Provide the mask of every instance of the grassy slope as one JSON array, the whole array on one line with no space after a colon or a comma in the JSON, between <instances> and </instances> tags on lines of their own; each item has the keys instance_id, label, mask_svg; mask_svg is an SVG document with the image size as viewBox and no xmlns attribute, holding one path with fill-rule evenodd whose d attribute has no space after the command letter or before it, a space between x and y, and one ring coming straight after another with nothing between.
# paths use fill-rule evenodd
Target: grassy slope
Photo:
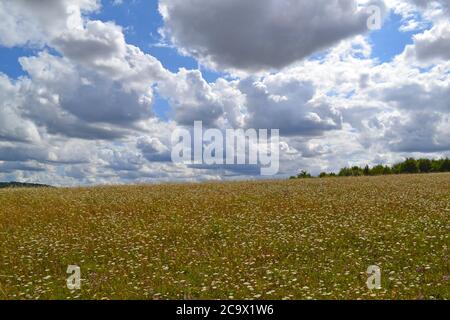
<instances>
[{"instance_id":1,"label":"grassy slope","mask_svg":"<svg viewBox=\"0 0 450 320\"><path fill-rule=\"evenodd\" d=\"M450 174L445 174L364 178L320 179L301 181L259 182L218 184L109 187L85 189L33 189L0 191L0 299L33 298L132 298L136 299L199 298L325 299L418 298L450 298L449 279L449 226ZM79 265L83 274L82 290L71 293L65 286L66 270L69 264ZM367 266L376 264L382 268L382 290L371 292L365 287Z\"/></svg>"}]
</instances>

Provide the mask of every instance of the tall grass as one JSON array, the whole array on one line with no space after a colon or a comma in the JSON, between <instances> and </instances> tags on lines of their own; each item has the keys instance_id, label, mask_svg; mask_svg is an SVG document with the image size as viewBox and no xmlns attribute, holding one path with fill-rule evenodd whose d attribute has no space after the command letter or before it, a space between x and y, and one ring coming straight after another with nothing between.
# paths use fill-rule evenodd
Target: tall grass
<instances>
[{"instance_id":1,"label":"tall grass","mask_svg":"<svg viewBox=\"0 0 450 320\"><path fill-rule=\"evenodd\" d=\"M52 189L0 190L0 299L276 299L450 299L449 280L449 228L450 174L445 174L360 178L176 185L105 187L77 189ZM366 268L376 264L382 269L382 290L371 290L366 287ZM77 265L81 268L82 282L81 290L69 291L66 286L67 265Z\"/></svg>"}]
</instances>

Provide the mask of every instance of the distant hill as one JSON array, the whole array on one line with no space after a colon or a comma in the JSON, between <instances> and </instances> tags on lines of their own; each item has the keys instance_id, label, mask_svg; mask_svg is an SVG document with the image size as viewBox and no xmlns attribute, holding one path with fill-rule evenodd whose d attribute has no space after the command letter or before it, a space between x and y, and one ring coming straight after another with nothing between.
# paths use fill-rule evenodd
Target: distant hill
<instances>
[{"instance_id":1,"label":"distant hill","mask_svg":"<svg viewBox=\"0 0 450 320\"><path fill-rule=\"evenodd\" d=\"M48 185L29 183L11 182L0 182L0 189L5 188L47 188L52 187Z\"/></svg>"}]
</instances>

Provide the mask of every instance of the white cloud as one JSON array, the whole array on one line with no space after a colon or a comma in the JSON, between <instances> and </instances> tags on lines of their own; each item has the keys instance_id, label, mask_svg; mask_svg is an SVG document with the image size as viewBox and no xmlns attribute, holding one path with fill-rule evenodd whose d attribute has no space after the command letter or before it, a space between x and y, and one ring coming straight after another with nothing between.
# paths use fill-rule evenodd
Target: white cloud
<instances>
[{"instance_id":1,"label":"white cloud","mask_svg":"<svg viewBox=\"0 0 450 320\"><path fill-rule=\"evenodd\" d=\"M194 121L203 121L205 126L216 126L226 124L233 126L238 126L242 125L242 116L240 115L239 108L243 101L242 93L233 86L233 84L223 79L219 79L214 83L208 83L204 80L200 71L182 69L176 74L171 75L166 79L158 84L158 92L163 96L167 98L173 109L173 115L175 120L182 125L193 125Z\"/></svg>"},{"instance_id":2,"label":"white cloud","mask_svg":"<svg viewBox=\"0 0 450 320\"><path fill-rule=\"evenodd\" d=\"M33 0L4 0L0 2L0 44L10 47L24 45L43 45L59 35L62 32L67 29L77 29L82 28L83 22L82 14L97 11L100 7L100 0L41 0L37 1Z\"/></svg>"},{"instance_id":3,"label":"white cloud","mask_svg":"<svg viewBox=\"0 0 450 320\"><path fill-rule=\"evenodd\" d=\"M450 21L443 21L435 24L432 28L414 36L414 44L407 47L405 54L406 58L413 59L423 62L427 62L432 63L440 61L446 61L450 60Z\"/></svg>"},{"instance_id":4,"label":"white cloud","mask_svg":"<svg viewBox=\"0 0 450 320\"><path fill-rule=\"evenodd\" d=\"M249 79L239 84L240 90L245 94L246 98L245 106L248 114L246 124L247 127L256 128L281 128L281 135L287 135L314 136L321 135L324 131L341 129L341 118L339 112L330 105L326 98L315 97L316 93L314 85L310 82L298 80L282 74L267 77L261 81L254 82Z\"/></svg>"},{"instance_id":5,"label":"white cloud","mask_svg":"<svg viewBox=\"0 0 450 320\"><path fill-rule=\"evenodd\" d=\"M91 0L47 1L37 7L35 0L0 1L0 43L7 46L44 45L52 49L19 60L27 76L14 80L0 74L0 179L14 179L55 184L82 184L220 179L254 173L256 168L195 168L170 162L170 137L176 125L191 125L196 120L202 120L205 126L232 127L280 128L282 133L281 168L282 174L291 174L300 169L309 169L315 173L355 164L394 162L410 154L431 156L450 155L450 65L447 44L449 26L445 2L426 4L422 1L386 0L388 6L405 17L431 23L432 27L416 35L413 44L391 62L381 64L371 57L372 49L367 39L359 34L365 31L364 13L352 15L348 9L352 1L239 1L161 0L161 9L165 15L165 31L180 48L204 63L220 68L245 70L240 78L225 77L208 83L199 70L180 69L177 73L170 72L154 57L127 43L121 26L114 23L90 20L88 14L99 9L100 2ZM163 123L154 117L152 109L156 94L169 101L172 120ZM252 74L249 70L280 68L277 72ZM308 58L310 53L328 49L320 57ZM369 1L358 1L366 6Z\"/></svg>"},{"instance_id":6,"label":"white cloud","mask_svg":"<svg viewBox=\"0 0 450 320\"><path fill-rule=\"evenodd\" d=\"M23 142L39 142L41 138L37 128L33 122L23 119L17 106L21 101L17 88L14 84L12 84L6 76L0 73L0 140Z\"/></svg>"}]
</instances>

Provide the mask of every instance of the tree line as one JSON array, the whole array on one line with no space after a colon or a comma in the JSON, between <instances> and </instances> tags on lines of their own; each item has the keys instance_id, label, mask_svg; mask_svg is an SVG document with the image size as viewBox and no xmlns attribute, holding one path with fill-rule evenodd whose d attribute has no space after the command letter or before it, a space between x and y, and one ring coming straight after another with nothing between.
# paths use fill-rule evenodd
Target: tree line
<instances>
[{"instance_id":1,"label":"tree line","mask_svg":"<svg viewBox=\"0 0 450 320\"><path fill-rule=\"evenodd\" d=\"M378 165L371 168L368 164L364 167L355 166L342 168L337 174L324 172L320 173L319 178L335 177L378 176L382 175L405 174L450 172L450 158L440 159L432 159L432 160L423 158L419 159L412 158L408 158L404 161L391 166L387 165ZM303 170L297 176L293 176L289 179L299 179L314 178L309 172Z\"/></svg>"},{"instance_id":2,"label":"tree line","mask_svg":"<svg viewBox=\"0 0 450 320\"><path fill-rule=\"evenodd\" d=\"M51 186L40 184L29 183L11 182L0 182L0 189L9 188L50 188Z\"/></svg>"}]
</instances>

